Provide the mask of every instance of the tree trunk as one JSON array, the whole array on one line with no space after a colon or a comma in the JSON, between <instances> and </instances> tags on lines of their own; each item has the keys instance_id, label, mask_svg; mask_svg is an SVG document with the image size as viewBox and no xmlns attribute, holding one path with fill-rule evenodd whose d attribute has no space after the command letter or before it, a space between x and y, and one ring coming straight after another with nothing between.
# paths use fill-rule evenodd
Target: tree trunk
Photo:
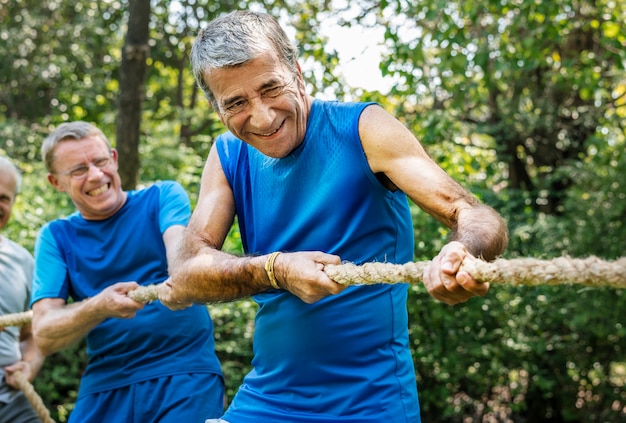
<instances>
[{"instance_id":1,"label":"tree trunk","mask_svg":"<svg viewBox=\"0 0 626 423\"><path fill-rule=\"evenodd\" d=\"M116 130L117 148L119 152L119 171L122 181L123 188L127 190L134 189L137 185L140 165L139 160L139 146L140 128L147 64L146 60L149 53L149 25L151 9L150 0L129 0L129 11L128 28L122 53L122 58L120 74L119 111Z\"/></svg>"}]
</instances>

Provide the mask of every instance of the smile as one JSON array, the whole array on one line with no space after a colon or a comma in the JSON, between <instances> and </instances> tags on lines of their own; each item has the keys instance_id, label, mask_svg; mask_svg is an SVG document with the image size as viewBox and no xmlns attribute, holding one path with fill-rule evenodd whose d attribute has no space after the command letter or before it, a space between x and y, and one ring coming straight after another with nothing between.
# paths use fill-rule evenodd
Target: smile
<instances>
[{"instance_id":1,"label":"smile","mask_svg":"<svg viewBox=\"0 0 626 423\"><path fill-rule=\"evenodd\" d=\"M96 196L105 192L109 189L109 185L107 184L102 185L102 186L87 193L90 196Z\"/></svg>"},{"instance_id":2,"label":"smile","mask_svg":"<svg viewBox=\"0 0 626 423\"><path fill-rule=\"evenodd\" d=\"M255 134L258 136L265 137L269 137L273 135L279 131L282 128L283 124L282 122L281 124L278 128L271 132L266 134L259 133Z\"/></svg>"}]
</instances>

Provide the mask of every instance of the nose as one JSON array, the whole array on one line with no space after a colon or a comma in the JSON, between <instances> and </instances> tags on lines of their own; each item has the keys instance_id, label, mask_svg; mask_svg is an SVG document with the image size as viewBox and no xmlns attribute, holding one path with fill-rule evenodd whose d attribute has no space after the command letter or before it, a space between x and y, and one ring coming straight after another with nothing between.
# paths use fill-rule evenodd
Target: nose
<instances>
[{"instance_id":1,"label":"nose","mask_svg":"<svg viewBox=\"0 0 626 423\"><path fill-rule=\"evenodd\" d=\"M269 104L261 98L256 98L250 101L250 111L249 122L258 132L262 133L265 131L269 131L273 130L272 124L273 125L275 113Z\"/></svg>"},{"instance_id":2,"label":"nose","mask_svg":"<svg viewBox=\"0 0 626 423\"><path fill-rule=\"evenodd\" d=\"M92 163L90 163L86 166L88 166L88 170L87 174L89 179L91 179L93 174L91 170L95 169L97 177L99 177L103 172L103 170Z\"/></svg>"}]
</instances>

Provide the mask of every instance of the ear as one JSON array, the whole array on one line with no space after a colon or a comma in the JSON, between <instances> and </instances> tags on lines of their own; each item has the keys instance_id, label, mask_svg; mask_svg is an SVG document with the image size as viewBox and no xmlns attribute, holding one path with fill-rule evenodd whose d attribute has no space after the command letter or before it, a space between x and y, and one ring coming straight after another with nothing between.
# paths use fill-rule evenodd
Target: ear
<instances>
[{"instance_id":1,"label":"ear","mask_svg":"<svg viewBox=\"0 0 626 423\"><path fill-rule=\"evenodd\" d=\"M115 164L117 167L118 161L118 153L116 149L115 148L111 148L111 157L112 157Z\"/></svg>"},{"instance_id":2,"label":"ear","mask_svg":"<svg viewBox=\"0 0 626 423\"><path fill-rule=\"evenodd\" d=\"M65 192L65 190L63 186L59 181L58 176L52 173L48 173L47 175L47 179L50 184L58 191L61 192Z\"/></svg>"}]
</instances>

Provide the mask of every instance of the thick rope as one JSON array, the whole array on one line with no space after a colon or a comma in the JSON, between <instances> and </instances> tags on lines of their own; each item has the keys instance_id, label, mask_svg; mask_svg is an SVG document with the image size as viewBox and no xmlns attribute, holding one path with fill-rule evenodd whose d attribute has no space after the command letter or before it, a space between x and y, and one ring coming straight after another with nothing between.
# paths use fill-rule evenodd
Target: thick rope
<instances>
[{"instance_id":1,"label":"thick rope","mask_svg":"<svg viewBox=\"0 0 626 423\"><path fill-rule=\"evenodd\" d=\"M621 289L626 288L626 257L613 261L607 261L594 257L579 259L561 257L550 260L543 260L530 258L508 259L498 259L492 262L469 258L464 260L460 270L468 272L476 281L517 286L561 285L568 284ZM350 263L339 265L326 265L324 271L332 280L344 285L364 285L382 283L422 283L424 271L430 262L424 261L404 264L378 263L374 262L357 265ZM33 406L43 423L54 423L48 411L30 383L20 372L16 372L15 377L18 385ZM158 292L157 285L140 286L127 294L133 300L145 303L158 300ZM33 311L0 316L0 327L17 326L30 323Z\"/></svg>"},{"instance_id":2,"label":"thick rope","mask_svg":"<svg viewBox=\"0 0 626 423\"><path fill-rule=\"evenodd\" d=\"M157 285L152 284L154 285L140 286L133 290L128 292L127 295L130 298L138 302L146 303L157 300L159 299L158 294Z\"/></svg>"},{"instance_id":3,"label":"thick rope","mask_svg":"<svg viewBox=\"0 0 626 423\"><path fill-rule=\"evenodd\" d=\"M534 286L545 285L565 285L569 284L596 287L626 288L626 257L615 261L605 261L595 257L580 259L561 257L550 260L542 260L529 258L511 259L498 259L492 262L469 258L462 263L460 270L468 272L476 281L501 284ZM366 263L362 265L347 263L340 265L326 265L324 270L330 278L343 285L354 285L384 283L421 283L424 270L430 261L401 264L379 263Z\"/></svg>"},{"instance_id":4,"label":"thick rope","mask_svg":"<svg viewBox=\"0 0 626 423\"><path fill-rule=\"evenodd\" d=\"M17 387L22 391L35 410L40 419L44 423L56 423L51 417L49 412L40 396L38 395L33 386L23 373L18 371L12 374L15 379Z\"/></svg>"},{"instance_id":5,"label":"thick rope","mask_svg":"<svg viewBox=\"0 0 626 423\"><path fill-rule=\"evenodd\" d=\"M461 266L461 271L467 271L476 281L516 286L565 285L581 285L599 288L604 287L619 289L626 289L626 257L613 261L608 261L593 257L580 259L565 257L560 257L549 260L543 260L530 258L508 259L499 259L489 262L473 258L466 258ZM360 265L349 263L338 265L326 265L324 271L332 280L344 285L365 285L381 283L420 283L423 279L423 273L430 261L397 264L371 262ZM159 299L157 285L138 286L127 294L133 300L146 303ZM0 327L23 325L31 321L32 311L0 316Z\"/></svg>"},{"instance_id":6,"label":"thick rope","mask_svg":"<svg viewBox=\"0 0 626 423\"><path fill-rule=\"evenodd\" d=\"M565 285L581 285L593 287L626 288L626 257L613 261L607 261L594 257L580 259L562 257L549 260L527 258L511 259L500 259L490 262L472 258L465 259L460 270L468 272L476 281L516 286ZM359 265L348 263L337 265L325 265L324 272L337 283L350 286L383 283L422 283L423 274L430 261L404 263L402 264L380 263L372 262ZM143 302L158 300L157 285L139 286L127 294L136 301Z\"/></svg>"},{"instance_id":7,"label":"thick rope","mask_svg":"<svg viewBox=\"0 0 626 423\"><path fill-rule=\"evenodd\" d=\"M7 314L0 316L0 328L14 326L22 326L31 322L32 318L32 309L24 312L19 313Z\"/></svg>"}]
</instances>

